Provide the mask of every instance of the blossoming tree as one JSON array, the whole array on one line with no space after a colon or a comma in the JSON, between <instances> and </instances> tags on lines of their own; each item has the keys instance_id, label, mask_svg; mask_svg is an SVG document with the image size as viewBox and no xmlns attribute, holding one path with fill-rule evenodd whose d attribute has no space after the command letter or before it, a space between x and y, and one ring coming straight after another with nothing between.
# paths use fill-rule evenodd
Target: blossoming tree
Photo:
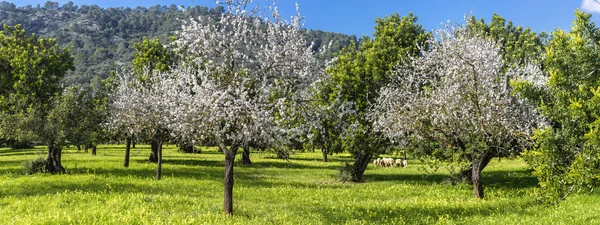
<instances>
[{"instance_id":1,"label":"blossoming tree","mask_svg":"<svg viewBox=\"0 0 600 225\"><path fill-rule=\"evenodd\" d=\"M197 140L210 140L216 142L225 155L224 198L223 212L233 214L232 196L234 181L234 160L238 149L250 142L268 143L273 146L286 143L292 133L301 130L290 126L286 121L292 120L298 113L304 94L323 74L313 54L312 49L300 32L302 18L298 13L288 21L282 19L275 4L266 11L250 0L226 1L227 11L217 21L205 16L186 22L174 43L184 62L169 72L157 74L154 94L161 97L153 100L164 102L161 106L167 114L162 119L170 132L176 136L193 137ZM265 12L270 12L269 16L264 16Z\"/></svg>"},{"instance_id":2,"label":"blossoming tree","mask_svg":"<svg viewBox=\"0 0 600 225\"><path fill-rule=\"evenodd\" d=\"M530 143L529 138L532 134L534 128L543 124L534 107L512 94L512 88L509 84L512 78L541 72L538 67L530 65L516 66L503 73L503 59L498 42L471 32L466 27L447 25L445 29L438 31L438 40L431 40L431 49L422 52L421 57L412 59L410 64L398 67L395 71L397 77L386 87L382 88L381 94L372 114L379 129L389 137L397 140L409 137L412 143L436 143L435 150L428 152L435 157L453 163L472 164L472 180L475 198L484 198L483 186L481 182L482 159L502 153L514 153Z\"/></svg>"}]
</instances>

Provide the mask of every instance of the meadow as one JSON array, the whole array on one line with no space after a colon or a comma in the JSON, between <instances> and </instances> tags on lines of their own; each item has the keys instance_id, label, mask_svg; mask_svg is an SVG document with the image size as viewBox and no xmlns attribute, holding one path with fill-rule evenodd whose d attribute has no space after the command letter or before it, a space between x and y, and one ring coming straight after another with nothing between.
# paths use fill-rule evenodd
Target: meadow
<instances>
[{"instance_id":1,"label":"meadow","mask_svg":"<svg viewBox=\"0 0 600 225\"><path fill-rule=\"evenodd\" d=\"M154 176L156 165L146 162L150 146L138 145L132 152L132 160L129 168L123 168L124 145L100 145L96 156L69 148L63 150L63 164L67 170L66 174L54 175L44 174L22 175L23 162L45 156L45 146L22 150L0 149L0 224L600 224L600 192L582 192L572 195L556 207L536 203L529 194L537 184L537 180L528 172L527 165L521 159L494 161L482 173L487 198L479 201L473 197L472 185L466 184L453 185L448 181L448 175L442 172L429 174L418 168L425 166L411 159L407 168L385 168L369 166L365 173L366 183L343 183L337 179L338 169L343 163L352 161L351 156L346 154L333 155L327 163L321 162L320 152L297 152L288 160L278 159L270 152L252 152L252 165L235 164L234 217L226 216L221 212L223 201L223 154L213 149L203 149L202 154L187 154L179 152L173 145L165 146L163 158L163 180L157 181Z\"/></svg>"}]
</instances>

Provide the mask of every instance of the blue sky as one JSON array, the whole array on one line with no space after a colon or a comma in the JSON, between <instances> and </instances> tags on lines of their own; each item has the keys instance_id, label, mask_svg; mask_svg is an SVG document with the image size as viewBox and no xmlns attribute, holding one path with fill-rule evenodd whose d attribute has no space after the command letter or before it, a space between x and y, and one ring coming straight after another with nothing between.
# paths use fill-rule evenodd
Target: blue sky
<instances>
[{"instance_id":1,"label":"blue sky","mask_svg":"<svg viewBox=\"0 0 600 225\"><path fill-rule=\"evenodd\" d=\"M578 8L594 13L594 19L595 23L600 23L600 5L592 0L409 0L297 0L300 6L300 12L305 18L305 27L355 35L359 36L372 34L375 19L395 12L404 15L411 11L419 17L419 22L428 30L440 28L440 24L448 20L455 22L461 22L465 13L471 13L479 18L484 18L488 22L495 11L508 20L512 20L515 25L529 26L535 31L551 31L557 28L568 29L573 19L573 11ZM142 6L147 7L155 5L168 5L172 4L185 6L200 5L211 7L216 6L215 0L71 0L77 5L98 5L102 7L131 7ZM278 0L278 5L283 15L292 15L295 9L295 0ZM46 1L34 0L8 0L19 6L42 4ZM69 1L57 0L61 5Z\"/></svg>"}]
</instances>

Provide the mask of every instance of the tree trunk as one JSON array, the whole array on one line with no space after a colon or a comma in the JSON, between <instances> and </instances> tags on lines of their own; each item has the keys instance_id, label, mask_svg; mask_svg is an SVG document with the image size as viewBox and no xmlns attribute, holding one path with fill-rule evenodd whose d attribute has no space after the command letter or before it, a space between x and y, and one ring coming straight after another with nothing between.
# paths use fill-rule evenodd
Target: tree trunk
<instances>
[{"instance_id":1,"label":"tree trunk","mask_svg":"<svg viewBox=\"0 0 600 225\"><path fill-rule=\"evenodd\" d=\"M324 162L328 162L327 150L328 149L324 147L321 149L322 153L322 161Z\"/></svg>"},{"instance_id":2,"label":"tree trunk","mask_svg":"<svg viewBox=\"0 0 600 225\"><path fill-rule=\"evenodd\" d=\"M53 143L52 143L48 145L48 153L46 161L46 170L50 173L61 173L65 172L65 170L61 162L62 148L59 146L57 146Z\"/></svg>"},{"instance_id":3,"label":"tree trunk","mask_svg":"<svg viewBox=\"0 0 600 225\"><path fill-rule=\"evenodd\" d=\"M195 146L193 142L182 142L178 144L180 151L181 151L185 153L196 153Z\"/></svg>"},{"instance_id":4,"label":"tree trunk","mask_svg":"<svg viewBox=\"0 0 600 225\"><path fill-rule=\"evenodd\" d=\"M97 153L97 146L96 145L92 145L92 155L94 155L94 157Z\"/></svg>"},{"instance_id":5,"label":"tree trunk","mask_svg":"<svg viewBox=\"0 0 600 225\"><path fill-rule=\"evenodd\" d=\"M237 146L231 146L229 150L226 149L222 149L225 154L225 161L224 165L225 169L224 176L224 199L223 212L229 215L233 215L233 202L232 198L234 182L234 161L238 148Z\"/></svg>"},{"instance_id":6,"label":"tree trunk","mask_svg":"<svg viewBox=\"0 0 600 225\"><path fill-rule=\"evenodd\" d=\"M279 149L278 151L277 149L277 158L282 159L289 159L289 152L283 149Z\"/></svg>"},{"instance_id":7,"label":"tree trunk","mask_svg":"<svg viewBox=\"0 0 600 225\"><path fill-rule=\"evenodd\" d=\"M352 181L357 182L361 182L363 177L364 172L366 169L372 157L372 153L365 154L361 152L357 154L352 170Z\"/></svg>"},{"instance_id":8,"label":"tree trunk","mask_svg":"<svg viewBox=\"0 0 600 225\"><path fill-rule=\"evenodd\" d=\"M125 153L124 166L126 169L129 165L130 155L130 148L132 143L132 139L129 135L126 139L126 146Z\"/></svg>"},{"instance_id":9,"label":"tree trunk","mask_svg":"<svg viewBox=\"0 0 600 225\"><path fill-rule=\"evenodd\" d=\"M136 149L134 148L136 148L136 142L134 138L131 138L131 142L132 148Z\"/></svg>"},{"instance_id":10,"label":"tree trunk","mask_svg":"<svg viewBox=\"0 0 600 225\"><path fill-rule=\"evenodd\" d=\"M87 145L88 144L84 145L84 152L87 153L88 153L89 146Z\"/></svg>"},{"instance_id":11,"label":"tree trunk","mask_svg":"<svg viewBox=\"0 0 600 225\"><path fill-rule=\"evenodd\" d=\"M81 150L81 146L79 145L75 146L77 147L77 152L80 152Z\"/></svg>"},{"instance_id":12,"label":"tree trunk","mask_svg":"<svg viewBox=\"0 0 600 225\"><path fill-rule=\"evenodd\" d=\"M246 146L244 146L242 156L242 164L246 165L250 165L251 164L250 155L250 147Z\"/></svg>"},{"instance_id":13,"label":"tree trunk","mask_svg":"<svg viewBox=\"0 0 600 225\"><path fill-rule=\"evenodd\" d=\"M473 164L471 164L468 168L461 171L458 175L457 180L464 181L472 181L473 168ZM480 170L483 170L489 163L493 158L494 156L494 154L488 153L486 153L482 159L481 162Z\"/></svg>"},{"instance_id":14,"label":"tree trunk","mask_svg":"<svg viewBox=\"0 0 600 225\"><path fill-rule=\"evenodd\" d=\"M156 141L157 145L157 166L156 175L156 179L159 180L161 179L162 171L162 143L163 145L162 135L157 135Z\"/></svg>"},{"instance_id":15,"label":"tree trunk","mask_svg":"<svg viewBox=\"0 0 600 225\"><path fill-rule=\"evenodd\" d=\"M158 149L158 145L154 139L151 142L151 153L149 159L150 162L156 163L158 162L157 153Z\"/></svg>"},{"instance_id":16,"label":"tree trunk","mask_svg":"<svg viewBox=\"0 0 600 225\"><path fill-rule=\"evenodd\" d=\"M484 156L482 157L474 157L474 159L472 163L473 170L472 171L472 180L475 198L482 199L484 198L484 192L483 185L481 182L481 174L483 162L483 158L488 154L484 154Z\"/></svg>"}]
</instances>

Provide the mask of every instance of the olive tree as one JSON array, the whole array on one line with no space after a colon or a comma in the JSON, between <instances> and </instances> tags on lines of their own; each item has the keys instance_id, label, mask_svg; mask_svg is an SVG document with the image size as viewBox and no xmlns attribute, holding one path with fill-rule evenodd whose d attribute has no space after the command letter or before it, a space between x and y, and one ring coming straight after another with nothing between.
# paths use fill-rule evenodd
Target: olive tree
<instances>
[{"instance_id":1,"label":"olive tree","mask_svg":"<svg viewBox=\"0 0 600 225\"><path fill-rule=\"evenodd\" d=\"M530 143L529 138L533 133L534 128L540 126L543 122L536 111L534 106L512 94L512 88L509 84L511 79L521 76L542 73L535 65L518 66L510 68L507 72L503 72L503 60L500 43L470 31L465 27L447 24L446 28L437 32L438 39L431 39L431 48L421 52L421 57L413 58L410 64L400 66L393 72L397 75L388 86L383 88L372 113L377 126L387 137L398 140L410 136L410 142L423 144L436 143L431 154L437 159L458 164L472 164L472 180L475 198L484 198L483 185L481 181L482 162L485 157L513 153Z\"/></svg>"},{"instance_id":2,"label":"olive tree","mask_svg":"<svg viewBox=\"0 0 600 225\"><path fill-rule=\"evenodd\" d=\"M49 132L57 134L63 131L57 130L48 130L53 126L49 117L54 106L55 98L61 94L62 88L60 81L68 70L73 70L73 58L68 49L60 48L54 39L39 38L35 35L29 35L18 25L12 27L4 25L0 33L0 138L12 140L31 140L39 138L48 145L47 168L49 172L61 173L65 170L61 162L62 149L55 138L49 136Z\"/></svg>"},{"instance_id":3,"label":"olive tree","mask_svg":"<svg viewBox=\"0 0 600 225\"><path fill-rule=\"evenodd\" d=\"M323 149L328 151L337 150L350 152L354 158L354 164L347 166L353 181L359 182L363 180L363 175L372 157L385 148L389 147L389 140L380 133L373 129L373 121L369 120L366 114L379 95L379 90L389 82L394 66L405 63L409 57L416 57L419 53L418 47L427 47L430 34L417 22L418 18L411 13L405 16L401 16L396 13L383 18L378 18L375 22L375 31L372 39L368 37L361 38L359 47L351 46L344 48L326 71L331 75L331 80L326 87L321 89L321 97L325 105L334 105L336 100L352 106L353 114L348 116L346 123L354 126L336 130L334 125L327 128L328 139L341 143L341 148ZM342 129L346 133L351 133L351 135L346 135L339 133Z\"/></svg>"}]
</instances>

